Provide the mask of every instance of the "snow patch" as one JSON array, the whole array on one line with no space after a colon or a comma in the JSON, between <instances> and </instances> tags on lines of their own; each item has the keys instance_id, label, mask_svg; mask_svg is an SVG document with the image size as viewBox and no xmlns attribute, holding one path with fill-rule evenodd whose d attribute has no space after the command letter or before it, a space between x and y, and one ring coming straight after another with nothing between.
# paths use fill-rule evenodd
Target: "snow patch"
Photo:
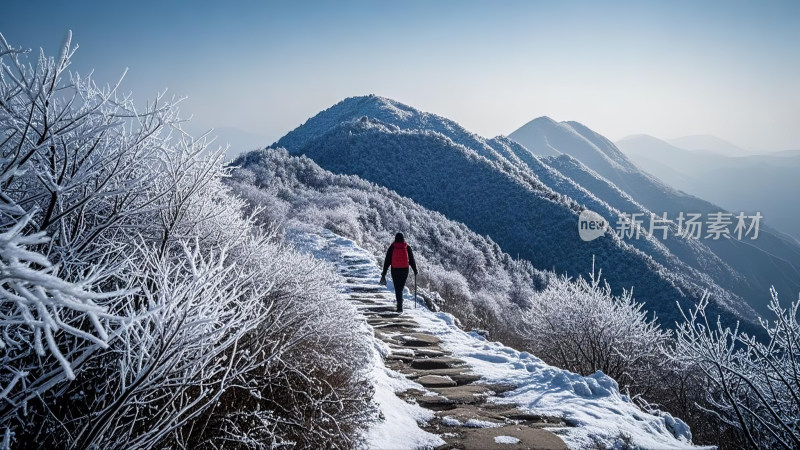
<instances>
[{"instance_id":1,"label":"snow patch","mask_svg":"<svg viewBox=\"0 0 800 450\"><path fill-rule=\"evenodd\" d=\"M461 421L450 416L443 416L441 420L442 423L447 426L461 426L463 425Z\"/></svg>"},{"instance_id":2,"label":"snow patch","mask_svg":"<svg viewBox=\"0 0 800 450\"><path fill-rule=\"evenodd\" d=\"M483 420L475 419L468 419L463 425L470 428L491 428L500 427L504 425L501 423L497 423Z\"/></svg>"},{"instance_id":3,"label":"snow patch","mask_svg":"<svg viewBox=\"0 0 800 450\"><path fill-rule=\"evenodd\" d=\"M496 436L494 439L495 443L504 444L516 444L520 442L520 440L519 439L515 437L502 435L503 436Z\"/></svg>"}]
</instances>

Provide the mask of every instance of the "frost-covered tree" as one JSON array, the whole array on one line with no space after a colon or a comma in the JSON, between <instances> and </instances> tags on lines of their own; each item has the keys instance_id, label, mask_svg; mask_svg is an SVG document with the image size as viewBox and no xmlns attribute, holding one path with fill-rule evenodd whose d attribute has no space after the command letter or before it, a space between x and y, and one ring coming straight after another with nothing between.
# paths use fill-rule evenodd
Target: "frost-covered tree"
<instances>
[{"instance_id":1,"label":"frost-covered tree","mask_svg":"<svg viewBox=\"0 0 800 450\"><path fill-rule=\"evenodd\" d=\"M68 72L71 59L77 47L72 45L69 33L58 58L48 57L41 53L35 63L28 61L27 52L12 48L4 39L0 39L0 53L2 57L0 77L0 183L4 196L24 211L37 212L27 227L32 231L49 233L47 253L70 275L100 255L117 255L120 249L112 246L113 239L106 239L118 233L129 233L154 224L150 215L164 206L162 200L179 178L163 168L168 165L177 168L174 159L204 148L202 141L192 149L177 146L171 136L180 133L177 102L166 100L162 94L140 110L135 107L132 97L118 94L118 86L100 86L91 78Z\"/></svg>"},{"instance_id":2,"label":"frost-covered tree","mask_svg":"<svg viewBox=\"0 0 800 450\"><path fill-rule=\"evenodd\" d=\"M677 330L675 355L678 360L695 364L705 377L706 408L721 420L740 429L749 445L755 448L800 448L800 324L797 319L800 301L794 302L787 308L781 306L777 293L773 288L769 309L775 314L772 321L761 319L760 323L765 337L748 335L735 328L726 327L706 314L706 300L686 314L684 323Z\"/></svg>"},{"instance_id":3,"label":"frost-covered tree","mask_svg":"<svg viewBox=\"0 0 800 450\"><path fill-rule=\"evenodd\" d=\"M274 233L264 232L259 214L243 216L244 201L234 196L222 182L228 171L219 164L219 152L208 152L206 139L193 139L182 131L176 102L160 97L138 110L132 98L67 70L76 48L68 36L59 56L28 60L28 53L11 47L0 34L0 363L0 423L4 448L34 443L40 447L90 448L218 448L235 441L244 448L357 446L360 431L375 411L367 378L370 350L351 311L334 289L336 282L334 271L278 242Z\"/></svg>"}]
</instances>

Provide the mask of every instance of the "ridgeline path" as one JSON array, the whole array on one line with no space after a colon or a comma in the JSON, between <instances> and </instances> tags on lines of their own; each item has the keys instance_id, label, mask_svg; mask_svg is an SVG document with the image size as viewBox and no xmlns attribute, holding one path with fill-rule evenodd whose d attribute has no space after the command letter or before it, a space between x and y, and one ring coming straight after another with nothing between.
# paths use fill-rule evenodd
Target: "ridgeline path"
<instances>
[{"instance_id":1,"label":"ridgeline path","mask_svg":"<svg viewBox=\"0 0 800 450\"><path fill-rule=\"evenodd\" d=\"M421 385L423 389L409 389L395 394L402 399L430 410L434 418L418 425L424 430L437 435L446 443L434 448L441 449L469 449L482 450L505 449L567 449L565 442L547 428L562 428L566 426L560 419L543 417L527 413L513 404L492 402L492 398L514 389L513 385L482 382L481 377L474 374L467 362L452 356L436 335L426 331L413 317L409 308L414 309L413 299L406 299L406 314L395 313L395 300L391 282L388 287L378 286L379 272L374 261L360 255L345 254L329 259L336 264L345 281L342 292L365 318L367 324L372 328L375 338L386 344L391 352L383 358L386 367ZM421 301L417 308L426 308ZM413 287L413 275L408 279Z\"/></svg>"}]
</instances>

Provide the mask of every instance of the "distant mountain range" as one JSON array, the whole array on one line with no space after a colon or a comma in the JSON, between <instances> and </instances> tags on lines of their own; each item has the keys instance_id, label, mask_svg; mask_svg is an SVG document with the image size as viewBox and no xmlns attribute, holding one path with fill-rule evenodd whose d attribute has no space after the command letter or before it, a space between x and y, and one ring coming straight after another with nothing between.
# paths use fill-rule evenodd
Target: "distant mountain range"
<instances>
[{"instance_id":1,"label":"distant mountain range","mask_svg":"<svg viewBox=\"0 0 800 450\"><path fill-rule=\"evenodd\" d=\"M662 242L652 238L621 240L611 231L599 239L585 243L577 235L578 212L587 208L613 220L621 213L690 210L719 210L712 204L679 192L641 170L609 140L576 122L558 123L546 118L537 119L510 136L487 139L466 131L455 122L379 96L350 97L313 117L272 145L313 159L321 166L336 173L353 174L386 187L494 239L507 252L529 260L537 267L577 276L589 273L594 255L606 278L616 290L634 287L637 300L644 301L668 325L678 318L676 300L688 307L707 291L722 314L753 320L754 314L745 299L762 314L761 300L768 298L770 283L796 293L800 288L800 246L788 247L779 255L749 243L719 242L716 248L697 241L670 238ZM763 247L784 245L780 237L766 232ZM762 265L755 268L746 260L756 257Z\"/></svg>"},{"instance_id":2,"label":"distant mountain range","mask_svg":"<svg viewBox=\"0 0 800 450\"><path fill-rule=\"evenodd\" d=\"M743 156L753 153L725 140L712 135L692 135L666 140L672 145L689 150L696 151L719 154L725 156Z\"/></svg>"},{"instance_id":3,"label":"distant mountain range","mask_svg":"<svg viewBox=\"0 0 800 450\"><path fill-rule=\"evenodd\" d=\"M683 191L697 195L733 211L760 212L764 215L766 223L800 240L800 209L791 197L795 193L800 192L800 179L797 175L800 168L800 151L785 151L760 155L728 156L708 151L699 152L684 148L648 135L634 135L620 141L616 144L641 168Z\"/></svg>"},{"instance_id":4,"label":"distant mountain range","mask_svg":"<svg viewBox=\"0 0 800 450\"><path fill-rule=\"evenodd\" d=\"M548 118L538 118L509 135L536 154L553 155L554 150L563 155L568 155L581 161L649 210L658 213L667 212L669 217L676 217L679 212L694 212L705 213L723 211L721 207L676 189L642 170L611 142L580 124L573 122L555 122ZM718 274L706 272L719 283L744 297L761 314L765 313L765 293L773 285L788 298L794 298L800 290L800 248L796 240L762 224L759 239L739 241L734 239L704 240L700 242L746 279L746 286L728 282ZM595 177L587 177L569 166L557 164L558 160L547 157L543 160L560 168L565 175L582 182L589 190L600 192ZM707 156L714 159L725 158L708 152L684 151L688 160ZM792 203L786 201L786 193L792 191L785 191L777 197L790 209ZM663 150L653 152L667 159L671 153ZM732 188L729 179L720 189ZM670 184L677 183L675 179L670 179ZM678 256L682 256L678 250L673 249ZM771 181L761 180L765 185ZM665 244L671 244L668 239Z\"/></svg>"}]
</instances>

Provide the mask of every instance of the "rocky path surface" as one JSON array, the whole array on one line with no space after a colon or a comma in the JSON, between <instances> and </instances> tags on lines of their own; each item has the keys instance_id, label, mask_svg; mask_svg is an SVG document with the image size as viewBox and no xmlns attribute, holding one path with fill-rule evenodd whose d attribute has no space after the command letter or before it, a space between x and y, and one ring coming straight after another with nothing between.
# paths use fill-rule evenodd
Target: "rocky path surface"
<instances>
[{"instance_id":1,"label":"rocky path surface","mask_svg":"<svg viewBox=\"0 0 800 450\"><path fill-rule=\"evenodd\" d=\"M374 336L388 346L389 352L384 361L385 366L420 384L423 389L410 389L396 394L404 400L432 411L434 418L421 425L424 430L440 436L445 443L438 449L567 449L565 443L555 434L543 428L565 426L560 420L528 414L513 405L492 402L492 397L501 396L516 386L482 382L481 377L474 374L467 362L452 356L434 334L427 333L410 314L395 313L394 294L390 289L377 285L375 262L351 255L343 255L335 261L345 279L344 293L361 313L373 330ZM406 300L406 309L414 307L413 301Z\"/></svg>"}]
</instances>

